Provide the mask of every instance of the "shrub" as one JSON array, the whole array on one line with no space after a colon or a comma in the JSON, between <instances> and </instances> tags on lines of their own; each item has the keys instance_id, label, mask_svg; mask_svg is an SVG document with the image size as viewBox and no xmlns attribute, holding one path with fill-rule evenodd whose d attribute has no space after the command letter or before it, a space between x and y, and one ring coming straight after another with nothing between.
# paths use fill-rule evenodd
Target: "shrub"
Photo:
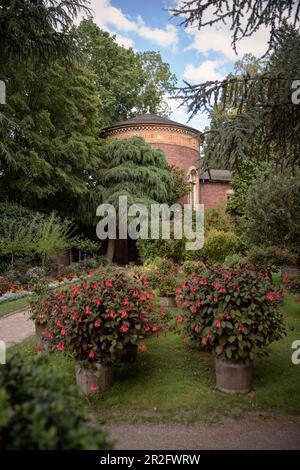
<instances>
[{"instance_id":1,"label":"shrub","mask_svg":"<svg viewBox=\"0 0 300 470\"><path fill-rule=\"evenodd\" d=\"M205 276L196 275L183 282L182 288L178 290L177 299L184 309L184 314L180 320L183 324L188 337L195 340L214 353L218 357L225 359L241 361L252 360L256 351L281 338L284 333L283 316L277 308L284 293L274 287L267 276L252 270L248 265L241 265L238 269L230 270L214 267L207 272Z\"/></svg>"},{"instance_id":2,"label":"shrub","mask_svg":"<svg viewBox=\"0 0 300 470\"><path fill-rule=\"evenodd\" d=\"M160 296L164 296L168 297L175 296L175 293L178 282L177 277L179 269L170 259L166 259L157 257L154 260L146 262L144 267L142 271L145 277L149 282L152 288L159 290Z\"/></svg>"},{"instance_id":3,"label":"shrub","mask_svg":"<svg viewBox=\"0 0 300 470\"><path fill-rule=\"evenodd\" d=\"M76 360L82 362L85 367L94 367L96 363L107 364L112 364L117 361L125 345L129 343L136 344L141 340L158 330L158 326L153 324L151 313L153 308L152 302L154 297L153 291L147 287L147 281L136 278L131 279L123 273L119 273L94 281L85 281L66 290L56 293L51 292L46 296L42 296L32 304L32 319L42 324L47 322L48 328L47 336L58 350L64 350L72 352Z\"/></svg>"},{"instance_id":4,"label":"shrub","mask_svg":"<svg viewBox=\"0 0 300 470\"><path fill-rule=\"evenodd\" d=\"M186 239L176 240L172 239L168 240L159 239L155 240L148 239L148 240L139 239L137 242L137 246L140 258L143 263L147 261L155 259L157 257L168 259L170 259L175 263L180 263L184 260L186 249L185 251L185 247Z\"/></svg>"},{"instance_id":5,"label":"shrub","mask_svg":"<svg viewBox=\"0 0 300 470\"><path fill-rule=\"evenodd\" d=\"M186 276L189 276L193 274L193 273L197 273L200 274L200 272L205 272L206 270L207 269L205 264L201 261L192 261L188 260L184 262L182 266L183 267L183 271Z\"/></svg>"},{"instance_id":6,"label":"shrub","mask_svg":"<svg viewBox=\"0 0 300 470\"><path fill-rule=\"evenodd\" d=\"M300 292L300 276L298 275L291 276L285 275L281 277L283 278L282 279L285 289L289 291L294 294L299 294Z\"/></svg>"},{"instance_id":7,"label":"shrub","mask_svg":"<svg viewBox=\"0 0 300 470\"><path fill-rule=\"evenodd\" d=\"M240 243L238 237L232 232L226 232L213 229L206 235L204 244L203 253L208 259L210 261L214 263L222 263L226 257L235 253L239 250Z\"/></svg>"},{"instance_id":8,"label":"shrub","mask_svg":"<svg viewBox=\"0 0 300 470\"><path fill-rule=\"evenodd\" d=\"M29 365L24 363L19 355L9 356L6 365L0 366L0 406L1 410L0 425L0 450L7 450L78 450L91 449L98 450L111 448L111 444L107 442L105 433L95 428L92 429L75 402L75 389L66 385L65 376L51 371L45 358L40 356Z\"/></svg>"},{"instance_id":9,"label":"shrub","mask_svg":"<svg viewBox=\"0 0 300 470\"><path fill-rule=\"evenodd\" d=\"M258 269L262 271L267 271L278 270L280 266L289 265L295 264L296 260L296 256L288 250L284 248L275 246L267 246L263 247L255 246L248 253L247 257L250 263L251 263Z\"/></svg>"},{"instance_id":10,"label":"shrub","mask_svg":"<svg viewBox=\"0 0 300 470\"><path fill-rule=\"evenodd\" d=\"M227 213L226 208L223 204L219 204L214 207L210 208L205 211L205 230L208 232L212 230L225 231L233 231L234 225L232 217Z\"/></svg>"},{"instance_id":11,"label":"shrub","mask_svg":"<svg viewBox=\"0 0 300 470\"><path fill-rule=\"evenodd\" d=\"M231 268L236 267L246 259L240 255L236 253L226 257L223 264L224 268Z\"/></svg>"}]
</instances>

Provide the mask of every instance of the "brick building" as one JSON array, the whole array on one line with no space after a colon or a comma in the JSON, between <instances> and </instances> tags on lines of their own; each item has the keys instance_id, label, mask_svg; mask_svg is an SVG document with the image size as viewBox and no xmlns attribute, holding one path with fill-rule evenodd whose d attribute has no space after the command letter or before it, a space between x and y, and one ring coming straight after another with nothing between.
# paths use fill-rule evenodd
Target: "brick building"
<instances>
[{"instance_id":1,"label":"brick building","mask_svg":"<svg viewBox=\"0 0 300 470\"><path fill-rule=\"evenodd\" d=\"M128 138L137 135L144 138L150 145L163 151L170 165L175 165L182 168L190 184L190 194L180 202L194 204L199 203L203 203L206 209L215 205L221 202L226 202L228 196L231 192L231 176L230 172L223 170L212 170L201 172L200 155L200 151L204 138L203 134L196 129L153 114L144 114L124 122L118 123L103 130L101 134L102 138Z\"/></svg>"}]
</instances>

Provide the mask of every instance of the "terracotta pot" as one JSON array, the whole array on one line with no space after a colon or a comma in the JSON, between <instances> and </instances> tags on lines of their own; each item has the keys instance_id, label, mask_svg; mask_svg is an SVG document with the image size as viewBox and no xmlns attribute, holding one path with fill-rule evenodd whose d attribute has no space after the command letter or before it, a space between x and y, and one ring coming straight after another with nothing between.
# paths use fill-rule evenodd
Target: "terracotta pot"
<instances>
[{"instance_id":1,"label":"terracotta pot","mask_svg":"<svg viewBox=\"0 0 300 470\"><path fill-rule=\"evenodd\" d=\"M240 362L225 360L215 359L216 381L216 388L221 391L227 393L247 393L251 391L252 383L253 365L253 361Z\"/></svg>"},{"instance_id":2,"label":"terracotta pot","mask_svg":"<svg viewBox=\"0 0 300 470\"><path fill-rule=\"evenodd\" d=\"M177 306L175 297L159 297L160 305L162 307L175 307Z\"/></svg>"},{"instance_id":3,"label":"terracotta pot","mask_svg":"<svg viewBox=\"0 0 300 470\"><path fill-rule=\"evenodd\" d=\"M97 392L101 393L110 388L113 382L113 367L105 366L98 364L96 369L88 369L83 367L81 363L78 363L75 365L76 381L78 387L78 391L80 395L86 395Z\"/></svg>"},{"instance_id":4,"label":"terracotta pot","mask_svg":"<svg viewBox=\"0 0 300 470\"><path fill-rule=\"evenodd\" d=\"M49 342L45 336L45 333L47 329L47 323L44 323L40 324L40 323L36 321L35 324L35 328L37 343L38 347L42 349L48 349L49 345Z\"/></svg>"},{"instance_id":5,"label":"terracotta pot","mask_svg":"<svg viewBox=\"0 0 300 470\"><path fill-rule=\"evenodd\" d=\"M127 363L134 362L136 361L138 352L138 346L135 344L129 343L125 345L121 356L121 362Z\"/></svg>"}]
</instances>

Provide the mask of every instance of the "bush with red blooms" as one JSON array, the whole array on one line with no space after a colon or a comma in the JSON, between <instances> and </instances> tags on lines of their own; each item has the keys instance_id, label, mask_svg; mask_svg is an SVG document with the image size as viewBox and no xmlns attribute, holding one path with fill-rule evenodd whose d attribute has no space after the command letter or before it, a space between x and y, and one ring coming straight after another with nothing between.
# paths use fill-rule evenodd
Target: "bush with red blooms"
<instances>
[{"instance_id":1,"label":"bush with red blooms","mask_svg":"<svg viewBox=\"0 0 300 470\"><path fill-rule=\"evenodd\" d=\"M51 292L35 301L32 305L32 318L42 324L47 323L46 335L56 349L60 351L65 350L72 353L77 361L82 362L84 366L92 366L98 363L109 365L117 362L123 349L126 344L136 344L147 337L158 332L160 328L154 321L152 316L154 295L153 291L149 288L146 279L130 278L123 273L119 273L94 281L85 281L68 289L57 293Z\"/></svg>"},{"instance_id":2,"label":"bush with red blooms","mask_svg":"<svg viewBox=\"0 0 300 470\"><path fill-rule=\"evenodd\" d=\"M282 276L282 281L286 290L287 290L294 294L300 294L300 276L298 275L294 275L290 276L286 274Z\"/></svg>"},{"instance_id":3,"label":"bush with red blooms","mask_svg":"<svg viewBox=\"0 0 300 470\"><path fill-rule=\"evenodd\" d=\"M286 333L283 321L283 316L277 307L285 293L272 285L267 273L259 273L249 266L241 265L233 270L227 270L223 268L211 267L204 276L194 275L182 283L182 287L177 290L177 303L183 307L183 315L176 320L183 326L187 338L196 341L215 354L217 358L240 361L253 360L256 352L260 349L281 338Z\"/></svg>"}]
</instances>

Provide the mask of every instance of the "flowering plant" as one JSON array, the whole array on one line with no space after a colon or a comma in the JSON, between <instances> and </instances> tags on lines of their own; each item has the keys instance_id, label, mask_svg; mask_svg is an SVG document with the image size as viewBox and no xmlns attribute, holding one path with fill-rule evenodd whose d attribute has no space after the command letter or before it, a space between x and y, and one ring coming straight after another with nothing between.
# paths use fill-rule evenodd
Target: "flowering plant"
<instances>
[{"instance_id":1,"label":"flowering plant","mask_svg":"<svg viewBox=\"0 0 300 470\"><path fill-rule=\"evenodd\" d=\"M48 328L48 338L59 351L66 350L72 352L76 360L83 362L84 366L92 366L98 363L109 365L117 361L126 344L136 344L153 333L158 332L159 328L153 321L152 315L154 294L147 284L147 280L141 280L135 277L131 279L123 273L118 273L108 277L104 277L97 280L85 280L79 284L73 286L67 290L56 293L50 293L46 296L41 298L32 306L33 316L41 323L47 322Z\"/></svg>"},{"instance_id":2,"label":"flowering plant","mask_svg":"<svg viewBox=\"0 0 300 470\"><path fill-rule=\"evenodd\" d=\"M230 360L244 361L253 360L256 350L261 348L282 337L285 331L283 323L283 316L277 308L284 293L282 290L277 289L271 284L268 274L256 272L247 265L241 265L233 270L227 270L223 268L211 267L204 277L195 274L182 283L182 287L177 290L177 301L183 308L183 315L178 318L178 323L182 323L187 337L196 341L215 353L217 357Z\"/></svg>"}]
</instances>

